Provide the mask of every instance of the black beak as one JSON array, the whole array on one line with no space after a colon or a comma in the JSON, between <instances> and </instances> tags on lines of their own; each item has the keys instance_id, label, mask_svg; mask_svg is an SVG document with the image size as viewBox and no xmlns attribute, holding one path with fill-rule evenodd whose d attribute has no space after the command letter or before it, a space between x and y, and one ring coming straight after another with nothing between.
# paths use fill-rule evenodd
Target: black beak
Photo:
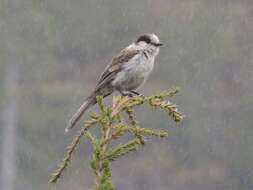
<instances>
[{"instance_id":1,"label":"black beak","mask_svg":"<svg viewBox=\"0 0 253 190\"><path fill-rule=\"evenodd\" d=\"M155 45L158 47L165 45L162 43L156 43Z\"/></svg>"}]
</instances>

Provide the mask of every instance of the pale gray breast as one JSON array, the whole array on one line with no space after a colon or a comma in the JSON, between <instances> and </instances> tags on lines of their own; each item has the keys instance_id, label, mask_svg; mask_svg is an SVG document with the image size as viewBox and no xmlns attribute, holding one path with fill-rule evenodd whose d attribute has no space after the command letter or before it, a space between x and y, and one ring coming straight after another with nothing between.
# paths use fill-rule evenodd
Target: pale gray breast
<instances>
[{"instance_id":1,"label":"pale gray breast","mask_svg":"<svg viewBox=\"0 0 253 190\"><path fill-rule=\"evenodd\" d=\"M122 90L133 90L141 86L145 81L147 79L153 68L154 62L154 56L148 57L146 57L144 53L139 53L126 63L124 65L124 69L120 72L117 75L113 82L113 85Z\"/></svg>"}]
</instances>

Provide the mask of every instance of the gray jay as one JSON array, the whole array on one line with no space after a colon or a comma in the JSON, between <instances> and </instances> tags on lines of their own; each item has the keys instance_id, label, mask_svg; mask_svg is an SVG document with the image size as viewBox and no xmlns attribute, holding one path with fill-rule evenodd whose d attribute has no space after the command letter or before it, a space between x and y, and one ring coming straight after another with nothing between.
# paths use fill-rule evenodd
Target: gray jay
<instances>
[{"instance_id":1,"label":"gray jay","mask_svg":"<svg viewBox=\"0 0 253 190\"><path fill-rule=\"evenodd\" d=\"M112 60L107 66L104 71L101 75L92 93L88 96L80 107L68 122L68 125L65 130L67 132L74 127L86 110L95 104L96 104L96 96L101 96L105 97L111 94L116 91L125 96L141 95L135 91L138 88L144 83L150 74L153 68L155 59L159 52L159 48L163 45L155 34L151 33L147 33L140 36L138 39L122 50Z\"/></svg>"}]
</instances>

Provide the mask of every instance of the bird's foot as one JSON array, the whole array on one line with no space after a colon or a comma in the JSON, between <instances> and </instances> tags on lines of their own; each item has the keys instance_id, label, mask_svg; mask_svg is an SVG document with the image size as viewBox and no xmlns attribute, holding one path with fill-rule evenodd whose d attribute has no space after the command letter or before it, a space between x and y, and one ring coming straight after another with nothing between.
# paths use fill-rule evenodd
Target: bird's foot
<instances>
[{"instance_id":1,"label":"bird's foot","mask_svg":"<svg viewBox=\"0 0 253 190\"><path fill-rule=\"evenodd\" d=\"M140 93L135 91L131 91L131 93L141 97L144 98L144 95Z\"/></svg>"},{"instance_id":2,"label":"bird's foot","mask_svg":"<svg viewBox=\"0 0 253 190\"><path fill-rule=\"evenodd\" d=\"M126 92L126 94L125 92L123 96L127 96L132 98L134 95L134 94L130 92Z\"/></svg>"},{"instance_id":3,"label":"bird's foot","mask_svg":"<svg viewBox=\"0 0 253 190\"><path fill-rule=\"evenodd\" d=\"M120 91L119 89L120 94L123 96L133 97L133 93L129 91Z\"/></svg>"},{"instance_id":4,"label":"bird's foot","mask_svg":"<svg viewBox=\"0 0 253 190\"><path fill-rule=\"evenodd\" d=\"M138 96L143 97L145 96L135 91L119 91L122 96L126 96L131 97Z\"/></svg>"}]
</instances>

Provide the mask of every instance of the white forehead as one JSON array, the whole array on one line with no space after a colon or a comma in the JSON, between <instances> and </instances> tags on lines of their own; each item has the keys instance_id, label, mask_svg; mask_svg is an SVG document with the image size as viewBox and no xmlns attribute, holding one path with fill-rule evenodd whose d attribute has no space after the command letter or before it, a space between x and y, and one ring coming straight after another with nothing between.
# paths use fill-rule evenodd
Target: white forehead
<instances>
[{"instance_id":1,"label":"white forehead","mask_svg":"<svg viewBox=\"0 0 253 190\"><path fill-rule=\"evenodd\" d=\"M160 41L158 37L156 37L158 36L153 33L152 33L150 34L149 35L152 42L159 43Z\"/></svg>"}]
</instances>

